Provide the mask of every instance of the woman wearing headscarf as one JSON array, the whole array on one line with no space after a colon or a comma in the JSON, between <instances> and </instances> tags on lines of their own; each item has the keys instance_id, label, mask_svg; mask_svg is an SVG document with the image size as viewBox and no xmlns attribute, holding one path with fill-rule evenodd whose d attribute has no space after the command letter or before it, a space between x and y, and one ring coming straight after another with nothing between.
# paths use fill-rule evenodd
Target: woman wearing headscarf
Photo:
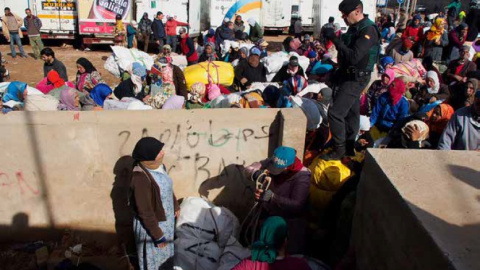
<instances>
[{"instance_id":1,"label":"woman wearing headscarf","mask_svg":"<svg viewBox=\"0 0 480 270\"><path fill-rule=\"evenodd\" d=\"M90 92L96 85L100 83L105 83L98 71L88 59L81 57L76 62L77 67L76 84L76 89L83 93Z\"/></svg>"},{"instance_id":2,"label":"woman wearing headscarf","mask_svg":"<svg viewBox=\"0 0 480 270\"><path fill-rule=\"evenodd\" d=\"M174 242L175 219L178 215L180 209L177 200L173 191L172 180L167 173L164 163L165 150L163 150L164 144L155 138L149 137L145 137L138 141L133 151L132 156L135 161L130 187L131 191L130 205L132 206L134 213L134 222L133 226L135 241L137 247L138 261L140 270L163 269L173 269Z\"/></svg>"},{"instance_id":3,"label":"woman wearing headscarf","mask_svg":"<svg viewBox=\"0 0 480 270\"><path fill-rule=\"evenodd\" d=\"M143 102L146 97L144 90L144 82L147 76L146 69L141 63L135 62L131 65L131 70L129 70L130 78L121 82L115 89L114 92L115 96L120 100L125 97L133 97Z\"/></svg>"},{"instance_id":4,"label":"woman wearing headscarf","mask_svg":"<svg viewBox=\"0 0 480 270\"><path fill-rule=\"evenodd\" d=\"M99 84L93 88L89 94L80 98L80 102L82 105L82 110L84 111L99 110L103 110L104 103L107 98L109 98L112 94L112 90L108 85L101 83L103 84Z\"/></svg>"},{"instance_id":5,"label":"woman wearing headscarf","mask_svg":"<svg viewBox=\"0 0 480 270\"><path fill-rule=\"evenodd\" d=\"M450 61L458 59L460 56L460 52L462 49L466 40L467 35L468 31L468 25L464 23L462 23L454 29L450 31L448 35L449 41L449 43L447 49L447 63L451 62Z\"/></svg>"},{"instance_id":6,"label":"woman wearing headscarf","mask_svg":"<svg viewBox=\"0 0 480 270\"><path fill-rule=\"evenodd\" d=\"M407 38L412 40L415 44L421 40L423 39L423 32L424 34L423 28L420 24L422 19L420 15L418 14L413 17L413 18L411 22L407 27L404 32L402 36L403 40Z\"/></svg>"},{"instance_id":7,"label":"woman wearing headscarf","mask_svg":"<svg viewBox=\"0 0 480 270\"><path fill-rule=\"evenodd\" d=\"M388 69L381 75L381 79L374 82L369 89L366 94L366 100L365 104L361 104L363 115L367 115L367 116L371 115L373 109L376 104L378 99L383 93L387 92L390 85L395 78L395 73L393 69Z\"/></svg>"},{"instance_id":8,"label":"woman wearing headscarf","mask_svg":"<svg viewBox=\"0 0 480 270\"><path fill-rule=\"evenodd\" d=\"M407 100L404 96L406 89L406 85L401 79L397 78L390 85L387 92L383 94L379 97L370 117L371 125L372 129L371 134L374 140L384 137L389 130L393 127L395 123L408 115L409 111L409 104Z\"/></svg>"},{"instance_id":9,"label":"woman wearing headscarf","mask_svg":"<svg viewBox=\"0 0 480 270\"><path fill-rule=\"evenodd\" d=\"M438 101L443 101L447 100L450 96L450 92L447 85L440 83L438 75L433 71L428 71L426 78L426 85L421 88L420 90L413 98L416 104L420 108L428 104L432 104Z\"/></svg>"},{"instance_id":10,"label":"woman wearing headscarf","mask_svg":"<svg viewBox=\"0 0 480 270\"><path fill-rule=\"evenodd\" d=\"M18 102L20 103L20 107L23 107L25 99L27 98L28 91L27 90L27 84L19 81L12 81L14 82L10 82L6 89L2 98L2 102L5 103L11 101Z\"/></svg>"},{"instance_id":11,"label":"woman wearing headscarf","mask_svg":"<svg viewBox=\"0 0 480 270\"><path fill-rule=\"evenodd\" d=\"M185 104L185 99L183 96L173 95L166 100L162 107L162 110L174 110L183 109Z\"/></svg>"},{"instance_id":12,"label":"woman wearing headscarf","mask_svg":"<svg viewBox=\"0 0 480 270\"><path fill-rule=\"evenodd\" d=\"M205 107L207 105L203 102L204 96L205 98L206 89L205 84L204 84L200 82L196 82L198 83L194 83L191 87L190 92L188 95L188 99L186 103L186 109L200 109Z\"/></svg>"},{"instance_id":13,"label":"woman wearing headscarf","mask_svg":"<svg viewBox=\"0 0 480 270\"><path fill-rule=\"evenodd\" d=\"M288 256L286 250L287 244L287 223L282 217L276 216L272 216L265 220L262 225L258 241L254 242L251 248L251 257L242 261L232 269L235 270L253 270L284 269L307 270L311 269L306 261L302 258L292 257Z\"/></svg>"},{"instance_id":14,"label":"woman wearing headscarf","mask_svg":"<svg viewBox=\"0 0 480 270\"><path fill-rule=\"evenodd\" d=\"M114 40L114 44L117 46L121 46L125 47L126 45L126 30L122 20L122 15L118 14L117 13L115 20L115 25L113 30Z\"/></svg>"},{"instance_id":15,"label":"woman wearing headscarf","mask_svg":"<svg viewBox=\"0 0 480 270\"><path fill-rule=\"evenodd\" d=\"M448 44L449 40L447 31L445 31L445 22L443 18L437 17L434 21L434 23L430 29L430 30L426 32L425 38L423 46L424 50L424 57L431 56L434 61L442 61L443 50Z\"/></svg>"},{"instance_id":16,"label":"woman wearing headscarf","mask_svg":"<svg viewBox=\"0 0 480 270\"><path fill-rule=\"evenodd\" d=\"M69 85L62 79L57 71L53 70L52 70L47 74L47 78L49 82L53 85L53 89L47 93L50 95L54 97L58 100L60 99L60 95L63 90L67 89L74 88Z\"/></svg>"},{"instance_id":17,"label":"woman wearing headscarf","mask_svg":"<svg viewBox=\"0 0 480 270\"><path fill-rule=\"evenodd\" d=\"M250 32L249 36L250 40L254 43L263 38L263 32L261 27L257 21L253 18L249 18L247 21L250 26Z\"/></svg>"},{"instance_id":18,"label":"woman wearing headscarf","mask_svg":"<svg viewBox=\"0 0 480 270\"><path fill-rule=\"evenodd\" d=\"M138 25L136 21L131 21L131 22L127 27L127 48L137 48L137 41L136 37L137 29Z\"/></svg>"},{"instance_id":19,"label":"woman wearing headscarf","mask_svg":"<svg viewBox=\"0 0 480 270\"><path fill-rule=\"evenodd\" d=\"M215 45L212 43L208 42L205 46L205 48L203 54L200 56L199 61L199 62L212 61L218 61L218 57L214 49Z\"/></svg>"},{"instance_id":20,"label":"woman wearing headscarf","mask_svg":"<svg viewBox=\"0 0 480 270\"><path fill-rule=\"evenodd\" d=\"M433 149L436 149L440 138L449 121L454 113L454 109L450 105L446 104L441 104L436 106L432 111L428 113L429 116L428 123L430 130L430 137L429 141L431 144Z\"/></svg>"},{"instance_id":21,"label":"woman wearing headscarf","mask_svg":"<svg viewBox=\"0 0 480 270\"><path fill-rule=\"evenodd\" d=\"M65 111L80 111L79 95L78 91L74 89L70 88L66 88L61 91L60 96L58 108L58 110Z\"/></svg>"},{"instance_id":22,"label":"woman wearing headscarf","mask_svg":"<svg viewBox=\"0 0 480 270\"><path fill-rule=\"evenodd\" d=\"M162 57L155 63L150 72L152 74L157 74L160 78L162 83L168 83L172 85L176 94L187 98L188 92L183 71L177 66L172 63L172 57Z\"/></svg>"},{"instance_id":23,"label":"woman wearing headscarf","mask_svg":"<svg viewBox=\"0 0 480 270\"><path fill-rule=\"evenodd\" d=\"M451 87L451 96L448 102L455 110L459 109L466 106L472 106L474 103L475 93L479 86L478 80L473 78L469 78L466 83L459 83Z\"/></svg>"}]
</instances>

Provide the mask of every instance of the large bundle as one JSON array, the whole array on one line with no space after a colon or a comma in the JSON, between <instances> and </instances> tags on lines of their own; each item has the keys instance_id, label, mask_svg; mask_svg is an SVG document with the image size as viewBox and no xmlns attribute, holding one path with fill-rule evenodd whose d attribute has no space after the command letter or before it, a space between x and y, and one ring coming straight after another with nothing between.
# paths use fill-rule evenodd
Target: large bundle
<instances>
[{"instance_id":1,"label":"large bundle","mask_svg":"<svg viewBox=\"0 0 480 270\"><path fill-rule=\"evenodd\" d=\"M27 85L27 94L28 96L33 95L45 95L42 92L35 88ZM8 87L8 85L11 83L9 82L4 82L0 83L0 93L4 93Z\"/></svg>"},{"instance_id":2,"label":"large bundle","mask_svg":"<svg viewBox=\"0 0 480 270\"><path fill-rule=\"evenodd\" d=\"M251 254L236 241L240 228L238 220L228 209L221 207L216 207L212 204L201 198L189 197L182 201L180 215L176 224L175 257L175 264L184 270L195 269L230 269L243 259Z\"/></svg>"},{"instance_id":3,"label":"large bundle","mask_svg":"<svg viewBox=\"0 0 480 270\"><path fill-rule=\"evenodd\" d=\"M226 87L233 85L234 75L234 71L233 66L229 63L217 61L211 62L204 62L194 65L187 67L184 72L187 86L187 89L190 89L193 84L197 82L208 84L210 79L214 84L220 84Z\"/></svg>"},{"instance_id":4,"label":"large bundle","mask_svg":"<svg viewBox=\"0 0 480 270\"><path fill-rule=\"evenodd\" d=\"M310 193L310 202L313 208L319 210L324 210L330 202L333 196L351 176L351 170L339 160L326 161L317 157L312 163L309 168L312 171Z\"/></svg>"},{"instance_id":5,"label":"large bundle","mask_svg":"<svg viewBox=\"0 0 480 270\"><path fill-rule=\"evenodd\" d=\"M265 66L267 70L267 81L271 81L276 74L282 67L288 64L291 56L298 56L299 64L305 72L308 67L310 62L308 58L304 56L301 56L294 52L287 53L285 52L278 52L270 55L261 59L261 61Z\"/></svg>"},{"instance_id":6,"label":"large bundle","mask_svg":"<svg viewBox=\"0 0 480 270\"><path fill-rule=\"evenodd\" d=\"M296 97L291 97L292 104L294 108L301 108L307 119L307 130L310 131L314 130L319 128L322 121L323 120L318 107L315 102L311 99L294 96Z\"/></svg>"},{"instance_id":7,"label":"large bundle","mask_svg":"<svg viewBox=\"0 0 480 270\"><path fill-rule=\"evenodd\" d=\"M419 59L414 59L411 61L397 64L392 67L392 68L395 72L395 77L401 77L403 76L417 78L424 78L427 72L426 70Z\"/></svg>"},{"instance_id":8,"label":"large bundle","mask_svg":"<svg viewBox=\"0 0 480 270\"><path fill-rule=\"evenodd\" d=\"M120 46L111 46L113 52L111 56L105 61L104 68L106 69L116 77L120 77L122 72L126 70L133 62L140 62L145 66L147 70L150 70L154 63L154 58L146 53L137 49L130 49Z\"/></svg>"},{"instance_id":9,"label":"large bundle","mask_svg":"<svg viewBox=\"0 0 480 270\"><path fill-rule=\"evenodd\" d=\"M24 104L25 111L56 111L59 109L57 109L59 102L56 98L50 95L29 95Z\"/></svg>"}]
</instances>

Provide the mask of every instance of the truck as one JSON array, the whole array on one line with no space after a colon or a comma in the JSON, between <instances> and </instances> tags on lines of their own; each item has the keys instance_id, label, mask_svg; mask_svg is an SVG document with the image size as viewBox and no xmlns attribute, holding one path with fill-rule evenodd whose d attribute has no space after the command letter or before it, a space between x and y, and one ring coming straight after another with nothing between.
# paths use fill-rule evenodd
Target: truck
<instances>
[{"instance_id":1,"label":"truck","mask_svg":"<svg viewBox=\"0 0 480 270\"><path fill-rule=\"evenodd\" d=\"M42 39L75 39L77 32L77 1L73 0L30 0L29 5L32 13L42 20L42 27L40 33Z\"/></svg>"},{"instance_id":2,"label":"truck","mask_svg":"<svg viewBox=\"0 0 480 270\"><path fill-rule=\"evenodd\" d=\"M299 8L298 6L299 13L302 19L302 25L304 29L304 31L309 32L313 32L314 28L314 5L313 0L299 0Z\"/></svg>"},{"instance_id":3,"label":"truck","mask_svg":"<svg viewBox=\"0 0 480 270\"><path fill-rule=\"evenodd\" d=\"M347 30L347 25L341 17L341 13L338 9L339 4L343 0L319 0L314 2L313 7L313 13L314 33L318 34L321 30L322 26L328 22L329 17L335 17L335 23L339 23L343 32ZM373 21L375 20L376 12L376 0L363 0L364 10L364 14L367 14L369 18Z\"/></svg>"},{"instance_id":4,"label":"truck","mask_svg":"<svg viewBox=\"0 0 480 270\"><path fill-rule=\"evenodd\" d=\"M78 8L78 25L79 33L83 39L83 43L87 45L92 44L112 44L114 39L113 32L115 24L115 19L116 15L121 15L122 21L126 24L130 23L133 18L133 12L134 0L77 0Z\"/></svg>"},{"instance_id":5,"label":"truck","mask_svg":"<svg viewBox=\"0 0 480 270\"><path fill-rule=\"evenodd\" d=\"M164 15L173 17L178 21L188 23L188 31L190 36L196 36L200 35L201 31L208 28L208 0L136 0L136 18L138 23L146 11L150 19L153 19L158 11L161 11ZM181 27L178 27L177 32L179 31Z\"/></svg>"},{"instance_id":6,"label":"truck","mask_svg":"<svg viewBox=\"0 0 480 270\"><path fill-rule=\"evenodd\" d=\"M74 39L77 33L77 0L22 0L0 0L0 9L3 11L5 7L9 7L13 13L23 18L25 17L25 9L29 7L34 15L41 19L42 23L42 27L40 32L42 39ZM24 26L22 26L22 30L26 36L26 30Z\"/></svg>"},{"instance_id":7,"label":"truck","mask_svg":"<svg viewBox=\"0 0 480 270\"><path fill-rule=\"evenodd\" d=\"M210 20L210 27L214 29L222 25L224 19L235 20L236 15L241 15L245 23L245 31L249 33L249 26L247 22L247 18L253 18L262 25L262 0L210 0L209 16Z\"/></svg>"},{"instance_id":8,"label":"truck","mask_svg":"<svg viewBox=\"0 0 480 270\"><path fill-rule=\"evenodd\" d=\"M262 0L262 20L261 24L264 28L264 30L287 32L291 23L292 9L292 5L290 0Z\"/></svg>"}]
</instances>

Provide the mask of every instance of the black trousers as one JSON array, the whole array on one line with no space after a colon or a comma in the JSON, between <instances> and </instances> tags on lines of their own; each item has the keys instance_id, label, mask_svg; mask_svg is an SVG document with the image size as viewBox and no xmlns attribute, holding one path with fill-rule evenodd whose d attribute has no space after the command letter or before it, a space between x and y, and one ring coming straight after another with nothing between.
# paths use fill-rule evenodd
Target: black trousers
<instances>
[{"instance_id":1,"label":"black trousers","mask_svg":"<svg viewBox=\"0 0 480 270\"><path fill-rule=\"evenodd\" d=\"M328 114L328 118L333 141L336 148L345 148L347 144L352 145L352 147L359 130L360 114L360 97L361 93L368 84L371 76L366 76L354 81L348 81L342 82L336 87L332 105L329 109Z\"/></svg>"}]
</instances>

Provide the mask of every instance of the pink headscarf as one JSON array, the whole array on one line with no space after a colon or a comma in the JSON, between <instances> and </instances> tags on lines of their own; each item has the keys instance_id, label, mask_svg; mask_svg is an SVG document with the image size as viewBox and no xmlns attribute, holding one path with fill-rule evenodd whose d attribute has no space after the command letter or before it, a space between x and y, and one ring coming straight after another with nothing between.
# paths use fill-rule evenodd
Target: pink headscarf
<instances>
[{"instance_id":1,"label":"pink headscarf","mask_svg":"<svg viewBox=\"0 0 480 270\"><path fill-rule=\"evenodd\" d=\"M80 109L79 107L75 106L75 102L78 95L78 92L74 89L67 87L69 88L64 88L60 93L60 98L58 108L59 110L70 111L79 111Z\"/></svg>"},{"instance_id":2,"label":"pink headscarf","mask_svg":"<svg viewBox=\"0 0 480 270\"><path fill-rule=\"evenodd\" d=\"M390 85L393 81L395 78L395 73L393 69L386 69L384 73L383 75L382 73L382 76L385 75L389 77L390 79L388 84L386 85Z\"/></svg>"}]
</instances>

